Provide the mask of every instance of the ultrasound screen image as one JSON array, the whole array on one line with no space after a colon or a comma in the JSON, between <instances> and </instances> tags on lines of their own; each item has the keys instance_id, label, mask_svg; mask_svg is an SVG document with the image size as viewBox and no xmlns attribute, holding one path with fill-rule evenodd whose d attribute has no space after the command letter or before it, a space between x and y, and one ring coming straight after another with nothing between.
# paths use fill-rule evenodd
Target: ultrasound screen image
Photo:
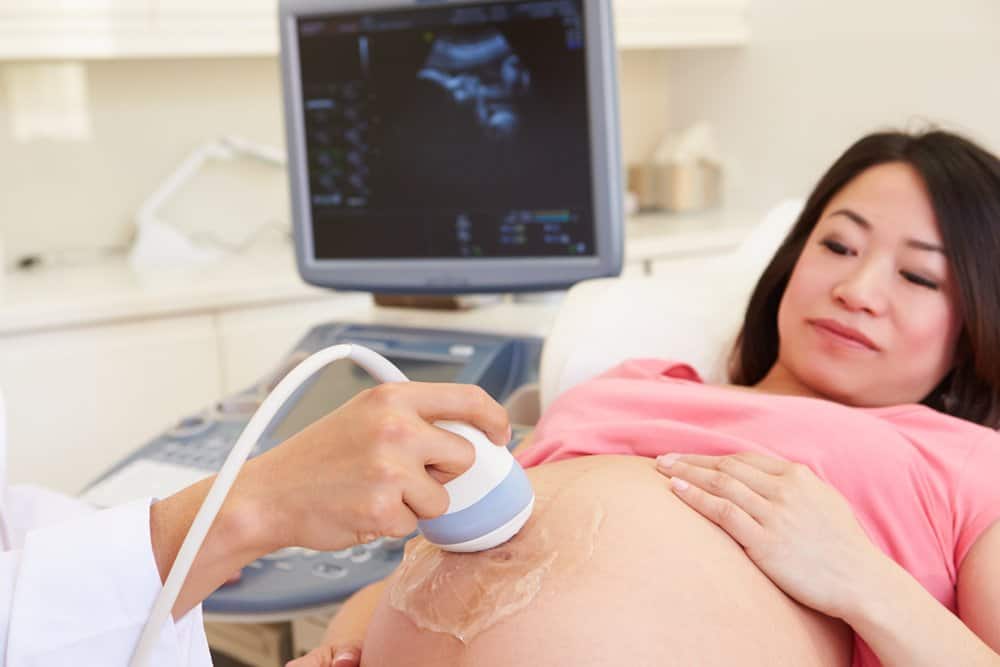
<instances>
[{"instance_id":1,"label":"ultrasound screen image","mask_svg":"<svg viewBox=\"0 0 1000 667\"><path fill-rule=\"evenodd\" d=\"M313 234L316 259L434 258L593 256L595 235L583 16L580 0L537 1L458 5L300 19L298 28Z\"/></svg>"},{"instance_id":2,"label":"ultrasound screen image","mask_svg":"<svg viewBox=\"0 0 1000 667\"><path fill-rule=\"evenodd\" d=\"M418 78L437 83L451 95L456 105L471 107L485 135L500 140L515 140L520 119L515 98L531 93L530 74L501 32L494 28L477 31L466 30L443 35L435 39L426 63L418 73Z\"/></svg>"}]
</instances>

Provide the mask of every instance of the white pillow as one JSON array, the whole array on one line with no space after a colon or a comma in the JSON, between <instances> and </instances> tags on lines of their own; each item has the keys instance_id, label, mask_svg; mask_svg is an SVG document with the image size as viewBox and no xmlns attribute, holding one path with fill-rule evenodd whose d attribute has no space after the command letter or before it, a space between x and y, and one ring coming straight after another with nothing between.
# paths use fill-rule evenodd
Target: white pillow
<instances>
[{"instance_id":1,"label":"white pillow","mask_svg":"<svg viewBox=\"0 0 1000 667\"><path fill-rule=\"evenodd\" d=\"M726 381L726 363L729 350L743 320L746 304L760 274L797 218L803 206L803 200L788 200L774 207L733 252L710 259L693 267L686 261L682 269L665 271L651 277L598 279L579 283L568 292L543 350L540 373L540 401L543 412L559 394L578 383L587 380L628 358L651 357L675 359L692 365L707 382Z\"/></svg>"}]
</instances>

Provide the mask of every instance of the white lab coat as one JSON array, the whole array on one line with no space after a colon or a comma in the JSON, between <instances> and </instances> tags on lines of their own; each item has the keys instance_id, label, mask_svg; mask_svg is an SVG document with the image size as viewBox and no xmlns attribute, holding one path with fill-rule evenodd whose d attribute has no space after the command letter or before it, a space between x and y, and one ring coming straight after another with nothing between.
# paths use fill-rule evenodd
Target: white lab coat
<instances>
[{"instance_id":1,"label":"white lab coat","mask_svg":"<svg viewBox=\"0 0 1000 667\"><path fill-rule=\"evenodd\" d=\"M91 667L126 667L161 586L152 550L149 523L150 499L98 512L80 501L32 486L6 487L5 417L0 397L0 591L0 667L24 667L68 665ZM151 665L158 667L207 667L211 665L200 605L176 623L170 621L162 631Z\"/></svg>"}]
</instances>

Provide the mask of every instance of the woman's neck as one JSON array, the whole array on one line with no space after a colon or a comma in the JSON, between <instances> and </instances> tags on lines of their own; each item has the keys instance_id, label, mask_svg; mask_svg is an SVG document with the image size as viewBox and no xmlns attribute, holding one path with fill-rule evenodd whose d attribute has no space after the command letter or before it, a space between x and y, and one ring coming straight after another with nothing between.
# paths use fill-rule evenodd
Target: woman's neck
<instances>
[{"instance_id":1,"label":"woman's neck","mask_svg":"<svg viewBox=\"0 0 1000 667\"><path fill-rule=\"evenodd\" d=\"M781 363L775 363L762 380L752 387L753 390L765 393L816 398L827 398L803 383L786 369Z\"/></svg>"}]
</instances>

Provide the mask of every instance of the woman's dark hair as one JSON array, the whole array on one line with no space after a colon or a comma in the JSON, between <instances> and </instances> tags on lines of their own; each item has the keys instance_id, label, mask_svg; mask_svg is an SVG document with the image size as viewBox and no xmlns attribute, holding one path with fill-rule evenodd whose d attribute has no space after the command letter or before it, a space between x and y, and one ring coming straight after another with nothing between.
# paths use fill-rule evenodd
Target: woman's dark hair
<instances>
[{"instance_id":1,"label":"woman's dark hair","mask_svg":"<svg viewBox=\"0 0 1000 667\"><path fill-rule=\"evenodd\" d=\"M1000 428L1000 159L963 137L939 129L913 134L886 131L866 136L850 147L820 179L796 222L763 273L752 294L744 321L730 359L730 381L740 385L754 385L763 379L777 360L779 344L777 317L780 303L792 272L808 238L831 198L864 170L885 163L907 163L920 174L928 192L957 285L957 310L962 327L958 340L954 367L921 403L942 412L994 428Z\"/></svg>"}]
</instances>

